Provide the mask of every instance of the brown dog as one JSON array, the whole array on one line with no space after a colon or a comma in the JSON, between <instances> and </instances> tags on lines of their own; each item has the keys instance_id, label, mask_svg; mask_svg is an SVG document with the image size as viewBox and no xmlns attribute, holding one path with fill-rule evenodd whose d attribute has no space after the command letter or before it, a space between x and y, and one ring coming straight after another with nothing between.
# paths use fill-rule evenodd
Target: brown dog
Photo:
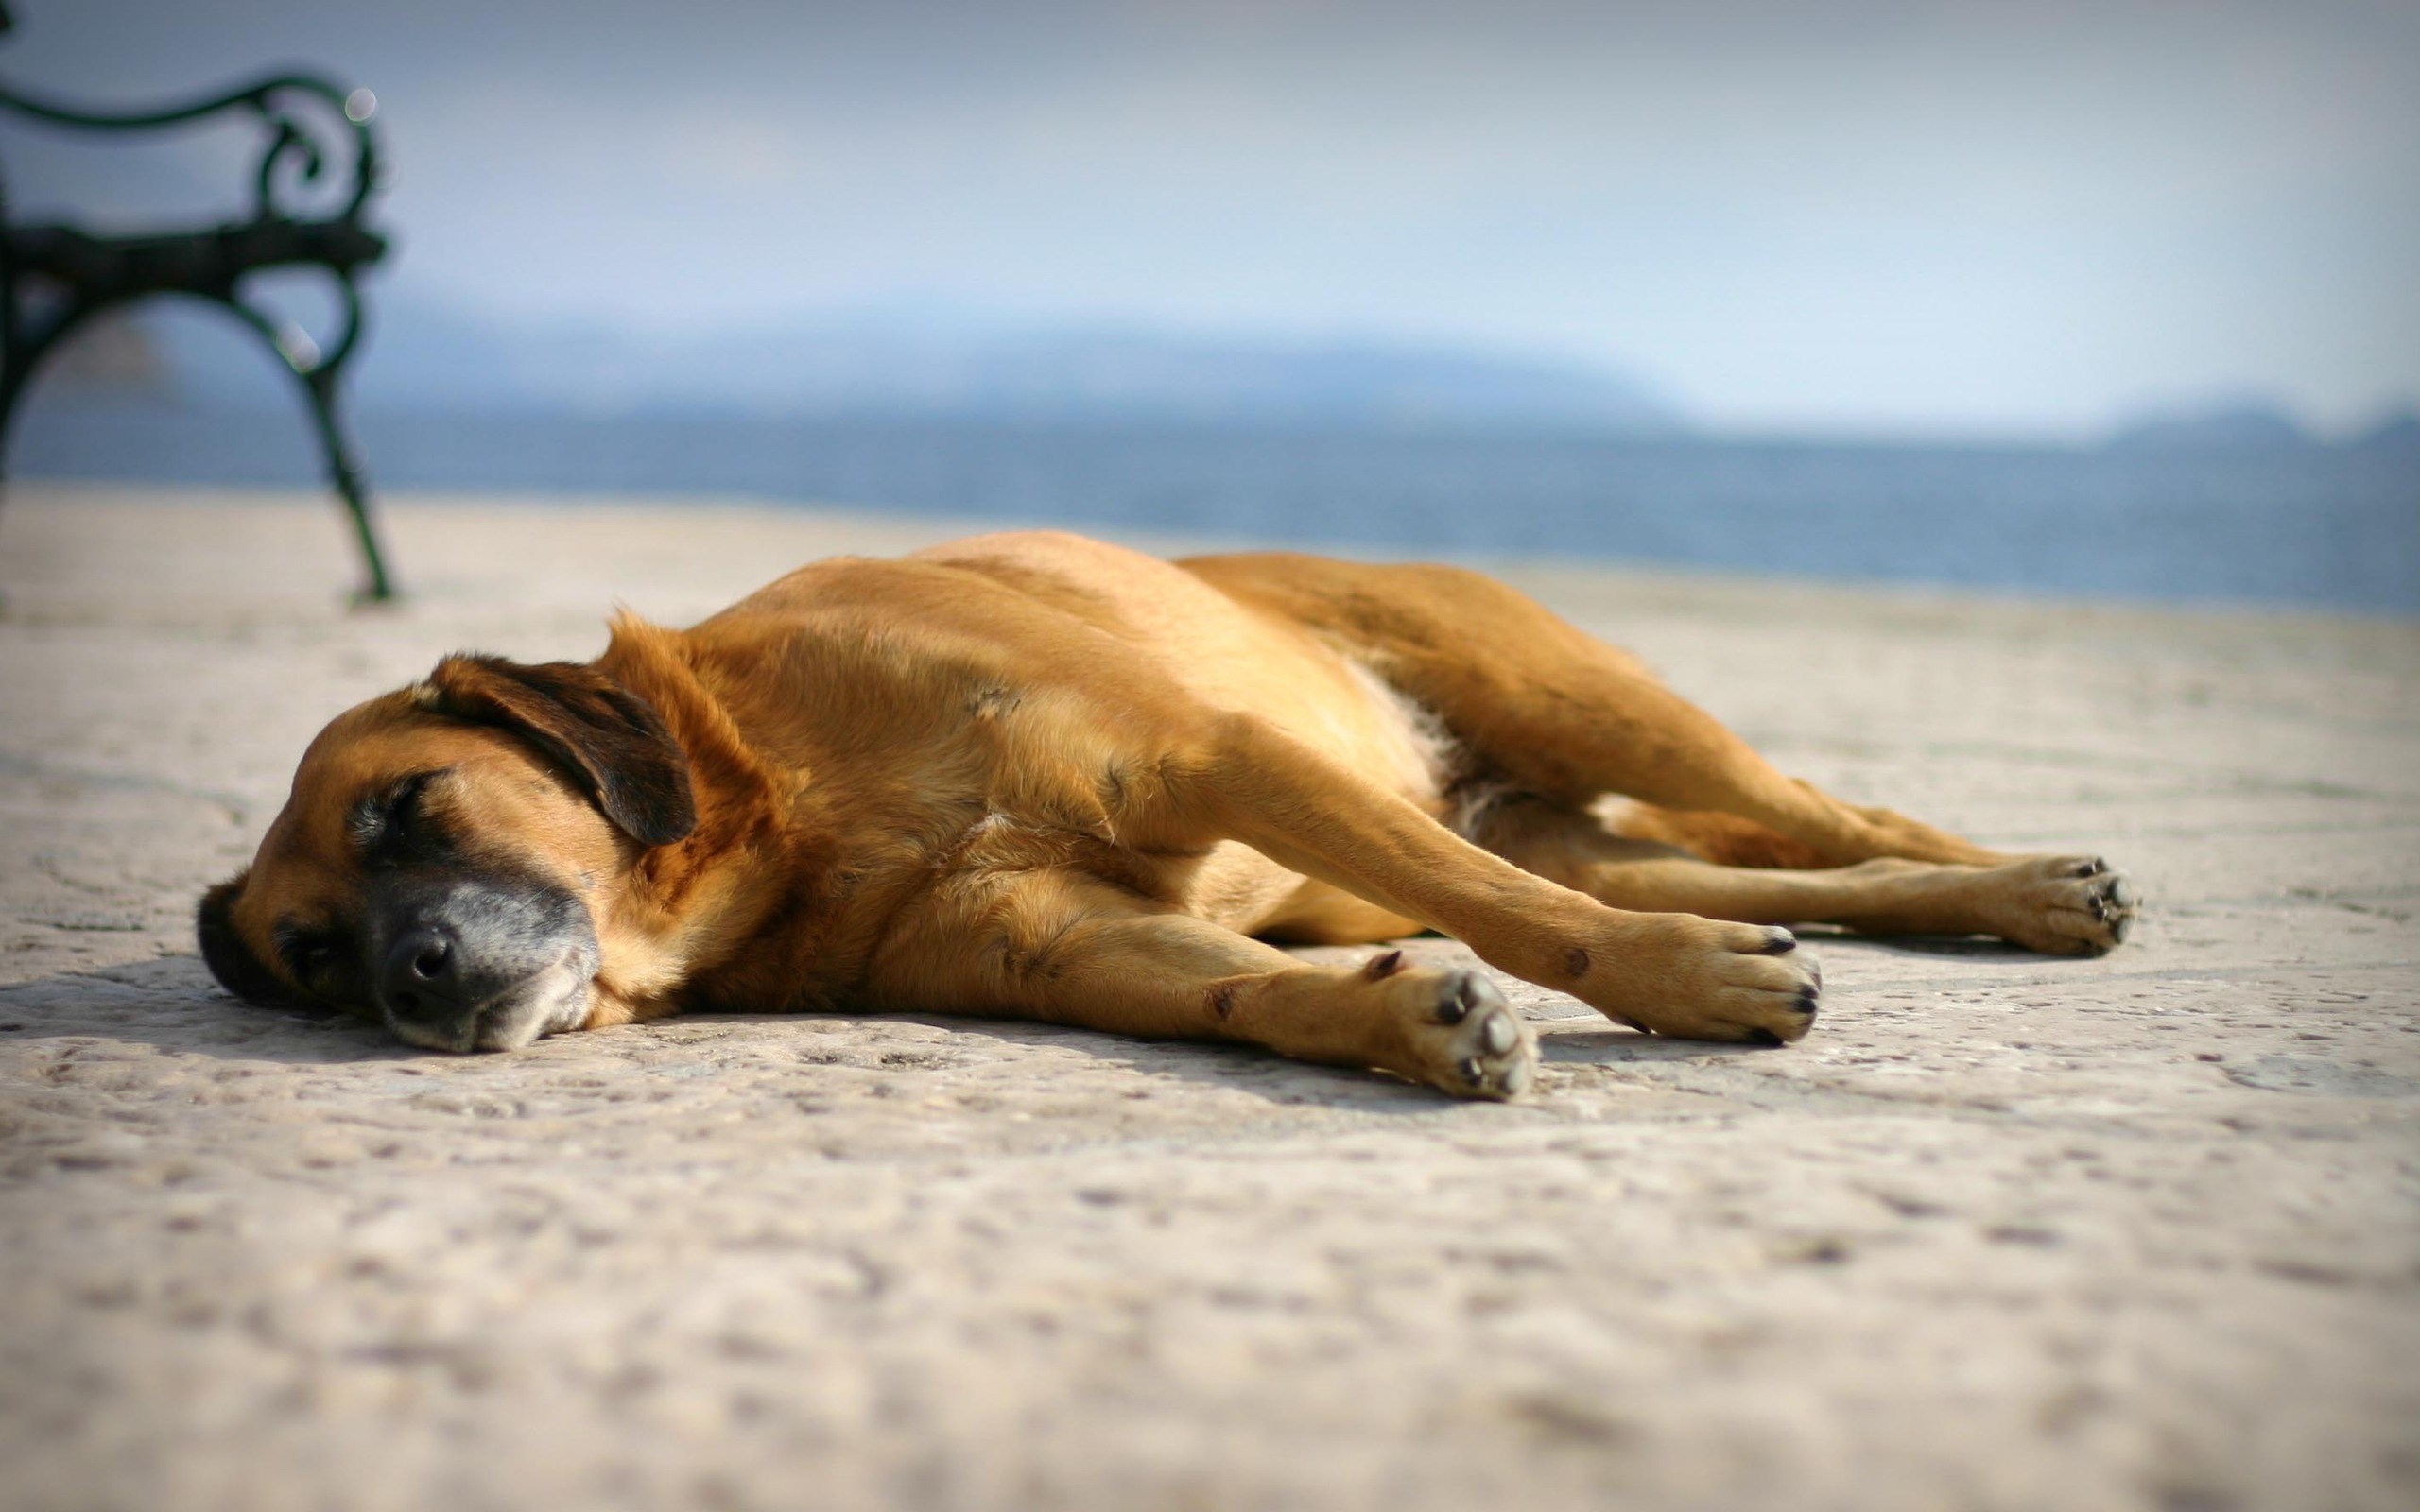
<instances>
[{"instance_id":1,"label":"brown dog","mask_svg":"<svg viewBox=\"0 0 2420 1512\"><path fill-rule=\"evenodd\" d=\"M379 1017L410 1043L451 1050L519 1048L546 1034L700 1009L904 1009L1018 1015L1137 1035L1236 1038L1302 1057L1384 1069L1461 1095L1517 1096L1533 1075L1535 1039L1481 973L1411 967L1389 952L1357 968L1308 965L1260 941L1380 942L1429 926L1466 941L1484 961L1656 1034L1780 1045L1813 1023L1820 973L1781 922L1824 920L1873 932L1987 933L2049 954L2098 954L2123 939L2134 911L2126 883L2097 859L2005 857L1883 810L1855 808L1785 777L1632 662L1501 584L1465 571L1258 554L1167 563L1068 535L979 537L894 561L839 558L804 568L687 632L620 618L604 655L588 665L450 656L422 683L344 713L314 741L251 868L202 900L199 942L217 979L248 1000L320 1002Z\"/></svg>"}]
</instances>

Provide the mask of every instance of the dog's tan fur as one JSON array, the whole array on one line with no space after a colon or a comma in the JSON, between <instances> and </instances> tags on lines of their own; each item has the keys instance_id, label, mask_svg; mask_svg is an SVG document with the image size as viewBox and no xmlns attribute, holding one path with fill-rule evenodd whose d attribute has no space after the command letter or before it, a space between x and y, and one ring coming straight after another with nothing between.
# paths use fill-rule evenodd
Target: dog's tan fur
<instances>
[{"instance_id":1,"label":"dog's tan fur","mask_svg":"<svg viewBox=\"0 0 2420 1512\"><path fill-rule=\"evenodd\" d=\"M1038 533L978 537L896 560L834 559L802 569L686 632L621 618L591 676L650 705L686 770L695 823L607 812L650 802L641 777L611 802L596 796L628 758L549 745L548 710L523 708L482 664L451 658L427 683L345 713L313 745L253 866L204 905L204 938L230 985L314 993L273 946L281 926L342 911L364 887L364 861L344 817L362 794L411 771L441 771L425 799L453 830L577 893L601 950L580 1026L612 1025L689 1009L906 1009L1016 1015L1139 1035L1236 1038L1296 1057L1384 1069L1460 1094L1517 1095L1533 1073L1535 1040L1482 977L1376 957L1361 968L1307 965L1262 941L1380 942L1429 926L1463 940L1487 963L1657 1034L1780 1043L1807 1032L1818 985L1812 958L1773 924L1823 920L1875 932L1984 933L2053 954L2099 954L2122 939L2133 903L2121 881L2092 858L2004 856L1886 811L1853 807L1776 773L1733 735L1625 658L1489 577L1439 566L1369 566L1285 554L1165 562L1073 536Z\"/></svg>"}]
</instances>

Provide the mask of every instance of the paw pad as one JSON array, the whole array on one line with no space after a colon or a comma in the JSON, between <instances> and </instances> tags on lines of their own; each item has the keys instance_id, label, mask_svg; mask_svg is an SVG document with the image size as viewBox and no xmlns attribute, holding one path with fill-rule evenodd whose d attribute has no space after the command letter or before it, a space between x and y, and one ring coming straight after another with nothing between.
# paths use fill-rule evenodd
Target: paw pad
<instances>
[{"instance_id":1,"label":"paw pad","mask_svg":"<svg viewBox=\"0 0 2420 1512\"><path fill-rule=\"evenodd\" d=\"M1484 974L1470 970L1449 972L1434 984L1435 996L1425 1017L1431 1025L1427 1065L1431 1068L1422 1077L1443 1090L1464 1095L1516 1097L1534 1081L1536 1047L1500 991Z\"/></svg>"}]
</instances>

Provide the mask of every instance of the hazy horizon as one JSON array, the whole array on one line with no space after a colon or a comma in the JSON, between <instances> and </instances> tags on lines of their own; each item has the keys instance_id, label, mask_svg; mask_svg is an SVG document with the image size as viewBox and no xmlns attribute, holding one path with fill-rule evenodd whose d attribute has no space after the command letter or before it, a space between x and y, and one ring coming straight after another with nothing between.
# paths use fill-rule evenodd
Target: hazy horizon
<instances>
[{"instance_id":1,"label":"hazy horizon","mask_svg":"<svg viewBox=\"0 0 2420 1512\"><path fill-rule=\"evenodd\" d=\"M908 301L802 311L733 328L638 328L580 317L493 321L462 307L409 296L378 300L347 387L355 409L435 415L459 411L564 417L951 420L1045 423L1305 427L1649 438L1723 444L1827 444L2063 448L2154 443L2222 447L2390 442L2406 449L2420 408L2403 404L2342 424L2317 421L2276 392L2238 387L2119 410L2078 430L1750 423L1691 410L1650 375L1617 364L1452 341L1160 326L1103 319L1052 322ZM295 403L290 378L250 331L199 302L142 302L107 315L51 364L30 396L31 425L98 404L109 411L157 404L215 413L283 413Z\"/></svg>"},{"instance_id":2,"label":"hazy horizon","mask_svg":"<svg viewBox=\"0 0 2420 1512\"><path fill-rule=\"evenodd\" d=\"M677 14L625 3L388 7L274 0L181 9L153 0L20 0L0 69L12 83L101 104L159 100L297 60L375 89L396 177L379 213L399 248L375 297L398 310L445 305L509 322L588 324L637 334L767 327L857 309L952 311L987 320L1169 332L1249 342L1402 344L1573 363L1642 379L1703 425L1740 432L2089 435L2146 410L2256 393L2339 434L2420 395L2420 5L1806 6L1451 7L1305 4L693 6ZM0 142L18 215L63 205L102 219L204 190L232 198L227 149L68 151L13 126Z\"/></svg>"}]
</instances>

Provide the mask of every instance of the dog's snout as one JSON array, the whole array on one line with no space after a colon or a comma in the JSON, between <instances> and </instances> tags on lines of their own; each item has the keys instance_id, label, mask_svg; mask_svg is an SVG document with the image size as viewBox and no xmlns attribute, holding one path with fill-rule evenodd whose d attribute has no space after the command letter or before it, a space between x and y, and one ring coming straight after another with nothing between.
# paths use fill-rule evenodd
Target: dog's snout
<instances>
[{"instance_id":1,"label":"dog's snout","mask_svg":"<svg viewBox=\"0 0 2420 1512\"><path fill-rule=\"evenodd\" d=\"M499 875L460 878L403 877L372 903L372 917L384 923L372 948L373 993L390 1029L412 1044L453 1051L509 1048L582 1021L588 1010L588 988L597 969L597 948L589 917L578 899L562 888Z\"/></svg>"},{"instance_id":2,"label":"dog's snout","mask_svg":"<svg viewBox=\"0 0 2420 1512\"><path fill-rule=\"evenodd\" d=\"M391 943L381 969L378 988L389 1010L406 1017L431 1009L455 1005L458 997L459 952L456 941L441 929L423 925L405 932Z\"/></svg>"}]
</instances>

